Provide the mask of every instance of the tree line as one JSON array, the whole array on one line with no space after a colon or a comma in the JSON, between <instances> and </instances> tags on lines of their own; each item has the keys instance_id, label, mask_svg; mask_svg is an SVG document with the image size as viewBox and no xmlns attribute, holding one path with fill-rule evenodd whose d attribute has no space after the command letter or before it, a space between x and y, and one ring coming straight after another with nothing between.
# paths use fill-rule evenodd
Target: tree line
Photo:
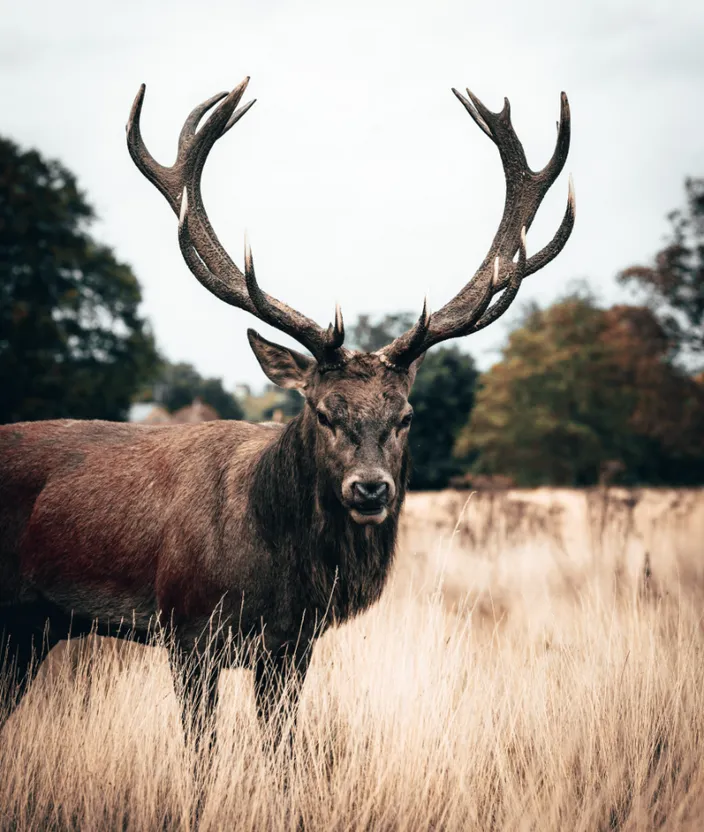
<instances>
[{"instance_id":1,"label":"tree line","mask_svg":"<svg viewBox=\"0 0 704 832\"><path fill-rule=\"evenodd\" d=\"M704 178L686 180L684 207L668 215L669 236L650 264L630 266L617 275L617 282L633 289L633 303L604 306L583 283L546 308L529 304L503 349L499 362L481 374L470 356L458 345L431 349L419 370L411 399L415 414L411 438L415 489L443 488L463 477L502 477L519 485L547 484L584 486L607 480L631 484L704 484ZM172 413L198 397L215 408L223 418L243 418L240 404L219 379L202 377L191 364L173 363L160 354L147 320L140 314L141 290L133 271L90 234L96 215L72 174L61 164L0 137L0 423L51 418L125 419L132 401L156 400ZM402 312L380 317L362 315L349 329L349 346L370 351L383 346L414 323L412 314ZM293 416L303 400L287 402L286 417Z\"/></svg>"}]
</instances>

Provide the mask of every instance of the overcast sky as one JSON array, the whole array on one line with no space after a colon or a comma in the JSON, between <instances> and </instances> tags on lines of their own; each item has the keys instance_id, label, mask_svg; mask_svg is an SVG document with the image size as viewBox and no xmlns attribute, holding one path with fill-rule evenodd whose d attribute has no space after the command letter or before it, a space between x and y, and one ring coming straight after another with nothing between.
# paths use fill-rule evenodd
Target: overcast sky
<instances>
[{"instance_id":1,"label":"overcast sky","mask_svg":"<svg viewBox=\"0 0 704 832\"><path fill-rule=\"evenodd\" d=\"M492 109L499 110L504 94L511 99L513 120L533 168L542 167L553 151L560 90L567 90L572 108L572 147L566 169L548 196L527 240L529 254L540 248L555 231L565 208L568 171L574 173L578 218L571 240L556 262L527 280L518 297L548 303L574 278L587 277L606 302L625 297L613 282L619 268L651 258L667 229L665 214L682 203L685 175L704 175L704 4L698 0L582 2L505 0L330 2L255 0L96 3L78 0L5 4L0 39L0 92L3 134L61 160L75 173L101 218L93 233L133 267L144 289L145 308L163 352L172 360L192 361L202 373L260 385L264 379L246 342L245 329L253 324L271 338L274 332L208 294L183 265L177 245L176 219L159 193L137 172L125 148L124 125L140 82L148 84L141 127L154 157L170 165L182 121L195 104L251 75L248 96L259 99L253 109L213 150L204 175L204 199L221 240L241 266L245 228L253 246L259 281L266 290L326 325L338 299L349 323L359 313L419 309L429 288L431 308L439 308L470 278L490 243L503 207L504 183L498 152L449 91L468 86ZM494 362L511 324L511 313L488 329L463 343L483 368Z\"/></svg>"}]
</instances>

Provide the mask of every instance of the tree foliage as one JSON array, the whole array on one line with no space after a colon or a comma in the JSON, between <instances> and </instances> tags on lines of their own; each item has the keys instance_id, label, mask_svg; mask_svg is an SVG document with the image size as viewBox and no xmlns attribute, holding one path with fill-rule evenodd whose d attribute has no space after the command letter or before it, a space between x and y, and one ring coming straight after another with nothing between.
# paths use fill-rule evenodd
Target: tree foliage
<instances>
[{"instance_id":1,"label":"tree foliage","mask_svg":"<svg viewBox=\"0 0 704 832\"><path fill-rule=\"evenodd\" d=\"M451 477L463 471L465 466L452 454L457 433L466 422L473 407L478 373L471 357L461 352L457 344L449 347L438 347L430 351L419 368L410 399L414 412L413 424L410 433L410 444L413 460L411 487L415 489L433 489L446 487ZM362 314L350 330L350 344L360 350L373 351L383 347L414 324L417 317L407 311L377 318Z\"/></svg>"},{"instance_id":2,"label":"tree foliage","mask_svg":"<svg viewBox=\"0 0 704 832\"><path fill-rule=\"evenodd\" d=\"M681 352L690 352L704 357L704 178L690 178L685 181L686 208L669 213L670 231L665 247L656 254L653 264L647 266L635 265L622 271L617 278L620 282L634 286L644 293L650 304L657 312L663 326L674 346Z\"/></svg>"},{"instance_id":3,"label":"tree foliage","mask_svg":"<svg viewBox=\"0 0 704 832\"><path fill-rule=\"evenodd\" d=\"M87 231L96 216L78 187L74 176L58 162L45 160L35 151L21 151L13 142L0 137L0 391L0 419L2 423L58 417L124 419L133 393L152 373L158 361L154 341L138 309L141 299L140 287L130 268L116 259L111 249L96 242Z\"/></svg>"},{"instance_id":4,"label":"tree foliage","mask_svg":"<svg viewBox=\"0 0 704 832\"><path fill-rule=\"evenodd\" d=\"M366 314L361 314L349 330L347 340L350 346L355 349L366 352L374 352L385 346L412 326L416 319L410 312L402 312L404 311L377 317Z\"/></svg>"},{"instance_id":5,"label":"tree foliage","mask_svg":"<svg viewBox=\"0 0 704 832\"><path fill-rule=\"evenodd\" d=\"M447 486L450 478L461 473L466 467L455 456L453 451L457 434L466 422L474 406L475 392L479 374L471 357L461 352L459 346L453 345L449 347L437 347L428 352L418 372L410 398L410 402L414 410L413 424L410 433L410 444L413 461L411 487L418 490L443 488Z\"/></svg>"},{"instance_id":6,"label":"tree foliage","mask_svg":"<svg viewBox=\"0 0 704 832\"><path fill-rule=\"evenodd\" d=\"M521 484L587 485L597 482L601 467L616 460L622 465L626 482L691 482L704 478L704 389L671 362L672 346L668 333L648 307L617 306L604 310L588 295L576 293L546 309L530 308L522 326L512 333L501 361L484 375L471 418L459 435L456 450L461 457L478 452L477 471L510 475Z\"/></svg>"},{"instance_id":7,"label":"tree foliage","mask_svg":"<svg viewBox=\"0 0 704 832\"><path fill-rule=\"evenodd\" d=\"M289 421L303 410L305 400L298 390L290 389L284 389L278 388L279 397L276 403L270 407L265 409L262 415L264 420L270 420L275 418L278 411L285 422Z\"/></svg>"},{"instance_id":8,"label":"tree foliage","mask_svg":"<svg viewBox=\"0 0 704 832\"><path fill-rule=\"evenodd\" d=\"M177 363L163 362L153 385L142 392L140 399L151 399L160 403L171 413L189 405L197 398L214 408L223 419L243 419L243 411L235 396L224 389L222 380L218 378L203 378L190 363Z\"/></svg>"}]
</instances>

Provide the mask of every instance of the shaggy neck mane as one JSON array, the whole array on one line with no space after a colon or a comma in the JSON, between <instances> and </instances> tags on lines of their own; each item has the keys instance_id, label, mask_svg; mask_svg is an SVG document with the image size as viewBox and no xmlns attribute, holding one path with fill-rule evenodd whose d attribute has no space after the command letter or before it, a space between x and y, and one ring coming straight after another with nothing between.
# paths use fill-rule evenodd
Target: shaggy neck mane
<instances>
[{"instance_id":1,"label":"shaggy neck mane","mask_svg":"<svg viewBox=\"0 0 704 832\"><path fill-rule=\"evenodd\" d=\"M298 576L308 594L315 601L316 609L307 612L320 616L326 609L335 622L340 622L364 610L379 598L392 565L397 533L399 511L404 499L409 466L409 453L405 452L396 500L386 520L381 525L360 525L353 521L316 465L314 426L309 424L305 410L283 429L279 438L268 447L257 464L250 493L250 507L259 531L275 558L297 563Z\"/></svg>"}]
</instances>

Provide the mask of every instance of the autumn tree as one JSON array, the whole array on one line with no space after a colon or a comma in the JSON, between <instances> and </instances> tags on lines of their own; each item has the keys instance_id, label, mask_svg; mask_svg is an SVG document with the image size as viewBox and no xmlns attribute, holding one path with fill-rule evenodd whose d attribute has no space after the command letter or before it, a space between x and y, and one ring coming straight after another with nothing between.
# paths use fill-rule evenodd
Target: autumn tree
<instances>
[{"instance_id":1,"label":"autumn tree","mask_svg":"<svg viewBox=\"0 0 704 832\"><path fill-rule=\"evenodd\" d=\"M619 282L632 286L644 295L649 304L656 312L671 342L680 353L689 353L704 359L704 178L688 178L685 183L685 208L669 213L670 231L665 245L656 255L652 264L631 266L618 275Z\"/></svg>"},{"instance_id":2,"label":"autumn tree","mask_svg":"<svg viewBox=\"0 0 704 832\"><path fill-rule=\"evenodd\" d=\"M586 293L576 293L544 310L532 306L520 327L511 334L502 360L484 375L471 418L459 436L455 451L461 456L478 453L477 471L510 475L521 484L589 485L597 482L602 465L616 461L622 464L624 481L660 483L694 482L704 480L704 388L673 364L670 336L648 307L617 306L604 310Z\"/></svg>"},{"instance_id":3,"label":"autumn tree","mask_svg":"<svg viewBox=\"0 0 704 832\"><path fill-rule=\"evenodd\" d=\"M130 267L116 259L110 248L97 242L88 231L96 217L72 174L58 162L46 160L35 150L23 151L9 140L0 137L0 423L60 417L123 419L133 394L150 377L158 361L154 341L139 308L141 300L140 287Z\"/></svg>"}]
</instances>

